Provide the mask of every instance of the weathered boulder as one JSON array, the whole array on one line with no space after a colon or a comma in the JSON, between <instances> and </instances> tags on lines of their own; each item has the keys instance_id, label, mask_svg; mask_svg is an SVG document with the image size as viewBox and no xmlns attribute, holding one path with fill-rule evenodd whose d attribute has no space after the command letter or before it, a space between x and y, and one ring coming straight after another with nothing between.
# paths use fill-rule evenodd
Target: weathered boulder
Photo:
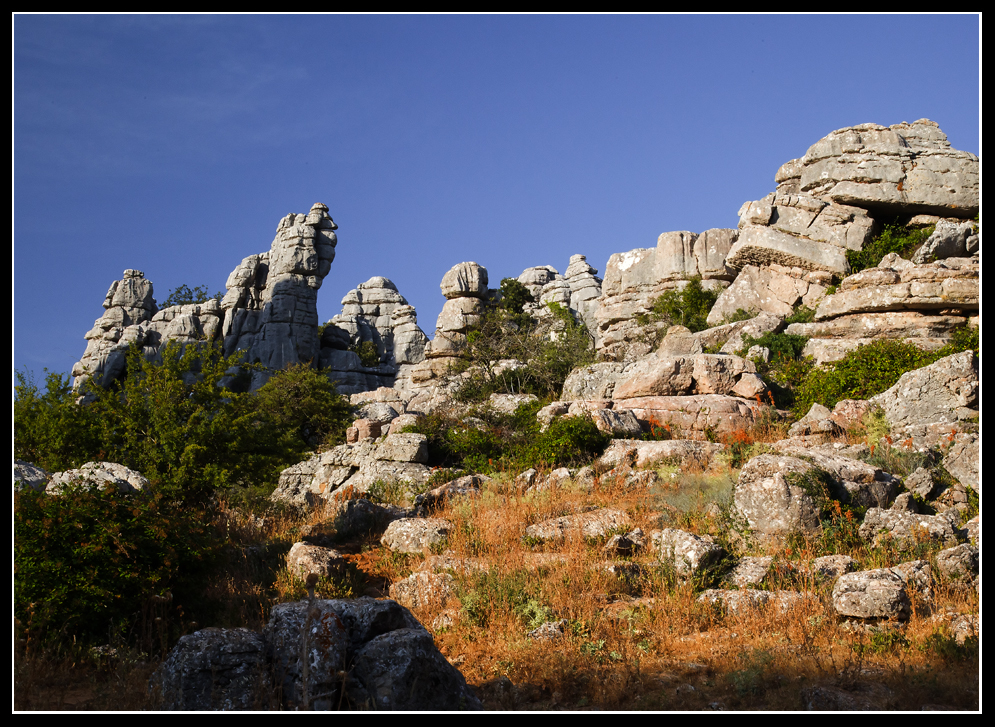
<instances>
[{"instance_id":1,"label":"weathered boulder","mask_svg":"<svg viewBox=\"0 0 995 727\"><path fill-rule=\"evenodd\" d=\"M312 574L322 577L328 577L341 573L347 563L341 553L332 549L300 542L292 546L287 556L287 568L302 579L306 580L308 576Z\"/></svg>"},{"instance_id":2,"label":"weathered boulder","mask_svg":"<svg viewBox=\"0 0 995 727\"><path fill-rule=\"evenodd\" d=\"M971 350L943 358L930 365L904 374L893 387L869 400L874 404L883 408L893 435L902 439L935 441L940 437L965 428L978 420L979 395L978 358Z\"/></svg>"},{"instance_id":3,"label":"weathered boulder","mask_svg":"<svg viewBox=\"0 0 995 727\"><path fill-rule=\"evenodd\" d=\"M843 574L837 579L832 592L832 601L834 609L841 615L862 618L908 618L910 611L910 603L905 581L894 569L887 568Z\"/></svg>"},{"instance_id":4,"label":"weathered boulder","mask_svg":"<svg viewBox=\"0 0 995 727\"><path fill-rule=\"evenodd\" d=\"M876 542L883 538L889 538L901 543L910 543L933 540L951 546L957 545L960 539L949 517L942 515L928 515L896 509L887 510L877 507L868 510L859 529L860 536L867 540Z\"/></svg>"},{"instance_id":5,"label":"weathered boulder","mask_svg":"<svg viewBox=\"0 0 995 727\"><path fill-rule=\"evenodd\" d=\"M52 474L45 470L30 463L19 460L14 460L14 488L16 492L25 489L31 489L38 492L44 491Z\"/></svg>"},{"instance_id":6,"label":"weathered boulder","mask_svg":"<svg viewBox=\"0 0 995 727\"><path fill-rule=\"evenodd\" d=\"M560 517L534 524L526 528L524 536L541 542L556 542L565 540L568 536L573 535L591 539L606 536L611 529L623 528L629 525L629 518L624 512L613 509L600 509L585 513Z\"/></svg>"},{"instance_id":7,"label":"weathered boulder","mask_svg":"<svg viewBox=\"0 0 995 727\"><path fill-rule=\"evenodd\" d=\"M303 527L301 531L301 538L306 542L319 545L323 545L386 529L392 521L411 516L413 511L391 505L381 505L366 499L329 500L322 520Z\"/></svg>"},{"instance_id":8,"label":"weathered boulder","mask_svg":"<svg viewBox=\"0 0 995 727\"><path fill-rule=\"evenodd\" d=\"M670 426L676 436L699 436L703 438L708 430L720 435L750 428L767 407L755 400L716 394L699 394L686 396L653 396L616 399L613 407L614 411L630 410L648 431L651 426Z\"/></svg>"},{"instance_id":9,"label":"weathered boulder","mask_svg":"<svg viewBox=\"0 0 995 727\"><path fill-rule=\"evenodd\" d=\"M69 484L78 484L93 488L102 488L110 484L115 485L121 493L129 494L137 492L148 486L149 482L141 473L116 463L108 462L88 462L79 468L53 474L49 480L45 491L50 494L58 494Z\"/></svg>"},{"instance_id":10,"label":"weathered boulder","mask_svg":"<svg viewBox=\"0 0 995 727\"><path fill-rule=\"evenodd\" d=\"M959 433L954 436L954 442L945 453L943 463L946 470L962 484L970 487L980 494L980 444L978 435Z\"/></svg>"},{"instance_id":11,"label":"weathered boulder","mask_svg":"<svg viewBox=\"0 0 995 727\"><path fill-rule=\"evenodd\" d=\"M455 711L483 709L481 704L458 670L445 659L435 646L432 637L423 628L395 630L372 639L357 653L355 660L355 673L369 695L369 708L413 711L436 710Z\"/></svg>"},{"instance_id":12,"label":"weathered boulder","mask_svg":"<svg viewBox=\"0 0 995 727\"><path fill-rule=\"evenodd\" d=\"M669 528L660 531L650 532L649 539L657 550L660 562L670 565L680 577L689 578L703 574L705 570L719 561L725 553L724 549L709 540L681 530Z\"/></svg>"},{"instance_id":13,"label":"weathered boulder","mask_svg":"<svg viewBox=\"0 0 995 727\"><path fill-rule=\"evenodd\" d=\"M979 238L977 226L971 220L966 221L951 219L941 219L936 222L935 230L912 258L912 262L920 264L951 257L966 257L971 255L979 249Z\"/></svg>"},{"instance_id":14,"label":"weathered boulder","mask_svg":"<svg viewBox=\"0 0 995 727\"><path fill-rule=\"evenodd\" d=\"M486 296L488 289L488 276L486 268L474 262L462 262L452 267L443 277L440 287L443 295L448 299L463 297L479 298Z\"/></svg>"},{"instance_id":15,"label":"weathered boulder","mask_svg":"<svg viewBox=\"0 0 995 727\"><path fill-rule=\"evenodd\" d=\"M456 497L474 497L479 496L482 485L492 480L485 475L473 474L457 478L416 497L414 501L415 508L419 512L425 512L440 505L448 499Z\"/></svg>"},{"instance_id":16,"label":"weathered boulder","mask_svg":"<svg viewBox=\"0 0 995 727\"><path fill-rule=\"evenodd\" d=\"M420 571L391 585L389 589L389 597L408 608L436 607L441 608L445 606L448 600L456 594L455 579L449 573L435 573L427 571Z\"/></svg>"},{"instance_id":17,"label":"weathered boulder","mask_svg":"<svg viewBox=\"0 0 995 727\"><path fill-rule=\"evenodd\" d=\"M725 449L725 444L694 440L673 440L651 441L620 439L614 439L598 461L601 466L615 467L627 462L636 467L646 467L667 460L693 461L705 464L716 454Z\"/></svg>"},{"instance_id":18,"label":"weathered boulder","mask_svg":"<svg viewBox=\"0 0 995 727\"><path fill-rule=\"evenodd\" d=\"M977 546L970 544L962 544L957 546L940 551L936 556L937 569L945 579L952 581L963 581L972 582L979 574L979 562L980 552Z\"/></svg>"},{"instance_id":19,"label":"weathered boulder","mask_svg":"<svg viewBox=\"0 0 995 727\"><path fill-rule=\"evenodd\" d=\"M444 544L452 526L449 521L439 518L404 518L391 522L380 541L383 545L394 552L409 553L423 553L429 550L432 546Z\"/></svg>"},{"instance_id":20,"label":"weathered boulder","mask_svg":"<svg viewBox=\"0 0 995 727\"><path fill-rule=\"evenodd\" d=\"M269 702L272 693L268 676L267 644L263 635L243 628L235 629L208 628L182 637L150 679L150 691L158 709L189 711L266 709L271 706Z\"/></svg>"}]
</instances>

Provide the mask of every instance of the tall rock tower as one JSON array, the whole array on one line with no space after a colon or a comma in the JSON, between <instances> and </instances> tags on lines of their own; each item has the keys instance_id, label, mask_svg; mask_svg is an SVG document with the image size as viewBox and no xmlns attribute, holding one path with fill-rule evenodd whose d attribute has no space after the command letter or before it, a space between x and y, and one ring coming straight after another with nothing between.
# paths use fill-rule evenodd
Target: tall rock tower
<instances>
[{"instance_id":1,"label":"tall rock tower","mask_svg":"<svg viewBox=\"0 0 995 727\"><path fill-rule=\"evenodd\" d=\"M223 333L225 354L229 355L237 350L245 350L247 363L261 363L266 370L252 372L250 389L258 389L276 371L300 362L318 363L319 349L316 296L335 256L337 226L329 215L327 205L317 203L308 214L289 214L280 221L269 252L249 256L231 273L226 284L227 292L221 303L224 312Z\"/></svg>"}]
</instances>

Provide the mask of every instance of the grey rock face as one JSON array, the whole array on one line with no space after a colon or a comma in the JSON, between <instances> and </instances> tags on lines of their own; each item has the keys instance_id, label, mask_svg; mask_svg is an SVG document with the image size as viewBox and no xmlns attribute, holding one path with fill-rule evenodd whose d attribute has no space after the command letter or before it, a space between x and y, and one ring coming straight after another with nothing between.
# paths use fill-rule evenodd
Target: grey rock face
<instances>
[{"instance_id":1,"label":"grey rock face","mask_svg":"<svg viewBox=\"0 0 995 727\"><path fill-rule=\"evenodd\" d=\"M953 431L962 430L979 416L979 396L978 359L971 350L940 359L928 366L904 374L892 388L870 399L871 403L882 407L892 428L892 435L902 438L934 440Z\"/></svg>"},{"instance_id":2,"label":"grey rock face","mask_svg":"<svg viewBox=\"0 0 995 727\"><path fill-rule=\"evenodd\" d=\"M50 479L45 490L50 494L58 494L66 486L72 484L80 484L92 488L101 488L112 482L121 493L129 494L139 491L148 486L149 482L142 474L116 463L108 462L88 462L79 468L53 474Z\"/></svg>"},{"instance_id":3,"label":"grey rock face","mask_svg":"<svg viewBox=\"0 0 995 727\"><path fill-rule=\"evenodd\" d=\"M263 636L247 629L227 629L209 628L182 637L150 680L150 688L161 709L189 711L263 709L269 707L268 698L271 692L268 685L266 642Z\"/></svg>"},{"instance_id":4,"label":"grey rock face","mask_svg":"<svg viewBox=\"0 0 995 727\"><path fill-rule=\"evenodd\" d=\"M937 570L947 579L954 581L972 581L979 575L979 561L980 551L975 545L963 544L939 552L936 557Z\"/></svg>"},{"instance_id":5,"label":"grey rock face","mask_svg":"<svg viewBox=\"0 0 995 727\"><path fill-rule=\"evenodd\" d=\"M752 459L742 468L734 491L734 503L737 513L748 521L751 528L764 535L783 534L796 531L812 534L820 529L819 508L815 498L807 492L804 483L813 470L812 465L798 458L772 455L761 455Z\"/></svg>"},{"instance_id":6,"label":"grey rock face","mask_svg":"<svg viewBox=\"0 0 995 727\"><path fill-rule=\"evenodd\" d=\"M714 326L720 325L725 317L731 316L740 309L782 317L788 317L796 306L803 305L814 308L824 295L831 280L831 275L825 272L807 270L799 267L789 267L773 263L769 263L762 268L752 264L745 264L733 283L722 292L707 317L708 324Z\"/></svg>"},{"instance_id":7,"label":"grey rock face","mask_svg":"<svg viewBox=\"0 0 995 727\"><path fill-rule=\"evenodd\" d=\"M268 371L252 372L251 389L257 389L275 372L289 365L319 360L318 324L316 294L334 259L337 226L328 214L328 208L321 203L313 205L308 214L289 214L281 220L269 252L247 257L229 277L226 294L221 305L225 312L223 330L225 355L245 349L249 363L261 363Z\"/></svg>"},{"instance_id":8,"label":"grey rock face","mask_svg":"<svg viewBox=\"0 0 995 727\"><path fill-rule=\"evenodd\" d=\"M944 456L944 468L962 484L972 488L980 494L980 444L978 434L956 434L954 442Z\"/></svg>"},{"instance_id":9,"label":"grey rock face","mask_svg":"<svg viewBox=\"0 0 995 727\"><path fill-rule=\"evenodd\" d=\"M978 248L978 230L972 221L942 219L937 221L934 231L923 245L912 258L912 262L918 264L927 263L933 260L955 257L966 257L972 255Z\"/></svg>"},{"instance_id":10,"label":"grey rock face","mask_svg":"<svg viewBox=\"0 0 995 727\"><path fill-rule=\"evenodd\" d=\"M735 275L725 268L724 260L737 236L736 230L714 229L698 234L685 231L662 233L655 248L633 250L612 255L606 268L600 303L596 313L599 355L610 360L627 360L647 353L650 349L644 341L646 332L636 319L638 315L648 314L655 299L666 290L682 288L689 277L702 276L704 288L722 290Z\"/></svg>"}]
</instances>

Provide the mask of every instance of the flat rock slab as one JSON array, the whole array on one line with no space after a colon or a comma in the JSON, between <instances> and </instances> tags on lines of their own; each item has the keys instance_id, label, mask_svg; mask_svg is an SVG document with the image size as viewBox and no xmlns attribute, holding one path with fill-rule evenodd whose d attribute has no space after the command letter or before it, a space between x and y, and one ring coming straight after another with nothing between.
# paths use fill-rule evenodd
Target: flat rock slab
<instances>
[{"instance_id":1,"label":"flat rock slab","mask_svg":"<svg viewBox=\"0 0 995 727\"><path fill-rule=\"evenodd\" d=\"M576 534L584 538L596 538L606 536L612 529L619 529L628 527L630 523L628 516L622 511L611 509L601 509L581 514L566 516L534 524L526 528L524 536L543 542L563 541L570 534Z\"/></svg>"},{"instance_id":2,"label":"flat rock slab","mask_svg":"<svg viewBox=\"0 0 995 727\"><path fill-rule=\"evenodd\" d=\"M673 460L705 462L727 447L723 444L694 440L681 439L657 441L646 441L627 439L616 439L611 442L598 462L605 466L615 467L622 464L629 463L636 467L646 467L667 460Z\"/></svg>"},{"instance_id":3,"label":"flat rock slab","mask_svg":"<svg viewBox=\"0 0 995 727\"><path fill-rule=\"evenodd\" d=\"M427 571L420 571L391 585L389 589L389 597L407 608L436 607L442 608L450 598L455 595L455 579L449 573L435 573Z\"/></svg>"},{"instance_id":4,"label":"flat rock slab","mask_svg":"<svg viewBox=\"0 0 995 727\"><path fill-rule=\"evenodd\" d=\"M408 553L423 553L435 545L444 543L452 526L449 521L439 518L405 518L391 522L380 541L385 547L395 552Z\"/></svg>"}]
</instances>

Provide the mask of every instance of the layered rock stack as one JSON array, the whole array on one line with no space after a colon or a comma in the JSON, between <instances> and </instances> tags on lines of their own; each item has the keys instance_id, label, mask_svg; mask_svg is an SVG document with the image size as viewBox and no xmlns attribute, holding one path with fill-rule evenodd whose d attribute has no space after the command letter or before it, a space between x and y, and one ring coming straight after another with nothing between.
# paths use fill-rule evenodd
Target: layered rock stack
<instances>
[{"instance_id":1,"label":"layered rock stack","mask_svg":"<svg viewBox=\"0 0 995 727\"><path fill-rule=\"evenodd\" d=\"M682 288L690 277L700 276L706 289L720 290L728 286L735 274L725 266L725 259L737 238L737 231L729 229L710 229L700 234L684 231L662 233L655 248L638 249L612 255L609 259L602 288L602 294L595 314L599 354L602 358L619 361L633 360L649 352L652 346L647 340L648 327L655 331L655 325L646 326L639 323L638 318L649 313L655 300L665 291Z\"/></svg>"},{"instance_id":2,"label":"layered rock stack","mask_svg":"<svg viewBox=\"0 0 995 727\"><path fill-rule=\"evenodd\" d=\"M572 255L566 272L563 276L552 266L537 266L528 268L518 277L518 281L524 285L532 295L535 302L527 307L526 311L538 319L549 315L547 303L555 303L571 310L588 328L593 334L597 331L595 315L601 291L602 280L596 276L598 271L586 262L586 255Z\"/></svg>"},{"instance_id":3,"label":"layered rock stack","mask_svg":"<svg viewBox=\"0 0 995 727\"><path fill-rule=\"evenodd\" d=\"M103 303L106 311L85 336L88 343L82 359L73 366L74 387L78 389L88 379L104 388L125 373L127 351L132 343L140 347L147 358L154 359L160 356L163 345L172 340L184 346L192 343L217 341L220 336L222 311L217 301L212 299L203 303L174 306L159 310L153 296L153 286L141 271L126 270L122 280L113 282Z\"/></svg>"},{"instance_id":4,"label":"layered rock stack","mask_svg":"<svg viewBox=\"0 0 995 727\"><path fill-rule=\"evenodd\" d=\"M407 367L395 386L405 389L421 389L438 386L450 367L456 360L456 354L466 340L466 334L470 327L478 323L484 307L484 300L491 295L488 286L488 277L486 268L474 262L463 262L454 266L444 275L440 285L441 292L447 299L438 317L434 338L424 348L424 360Z\"/></svg>"},{"instance_id":5,"label":"layered rock stack","mask_svg":"<svg viewBox=\"0 0 995 727\"><path fill-rule=\"evenodd\" d=\"M330 375L337 381L339 393L351 394L394 385L395 377L402 367L410 367L423 361L428 338L418 325L415 310L398 291L394 283L386 278L377 275L346 294L342 301L343 311L329 321L321 336L321 366L331 370ZM378 362L373 366L365 366L356 352L360 346L368 342L376 347Z\"/></svg>"},{"instance_id":6,"label":"layered rock stack","mask_svg":"<svg viewBox=\"0 0 995 727\"><path fill-rule=\"evenodd\" d=\"M269 252L247 257L229 276L226 286L228 290L221 304L225 312L223 327L225 355L241 350L247 351L246 362L263 364L266 370L252 372L251 389L257 389L275 372L293 364L311 362L316 365L319 359L318 322L316 296L335 256L337 226L329 215L327 206L319 203L313 206L308 214L289 214L281 220Z\"/></svg>"},{"instance_id":7,"label":"layered rock stack","mask_svg":"<svg viewBox=\"0 0 995 727\"><path fill-rule=\"evenodd\" d=\"M860 345L881 339L905 340L927 350L935 350L947 344L956 329L969 325L978 326L980 264L978 256L950 258L919 265L890 253L877 267L867 269L844 279L835 293L824 298L817 307L814 322L792 324L786 329L787 333L810 337L803 354L814 356L818 363L840 359Z\"/></svg>"}]
</instances>

